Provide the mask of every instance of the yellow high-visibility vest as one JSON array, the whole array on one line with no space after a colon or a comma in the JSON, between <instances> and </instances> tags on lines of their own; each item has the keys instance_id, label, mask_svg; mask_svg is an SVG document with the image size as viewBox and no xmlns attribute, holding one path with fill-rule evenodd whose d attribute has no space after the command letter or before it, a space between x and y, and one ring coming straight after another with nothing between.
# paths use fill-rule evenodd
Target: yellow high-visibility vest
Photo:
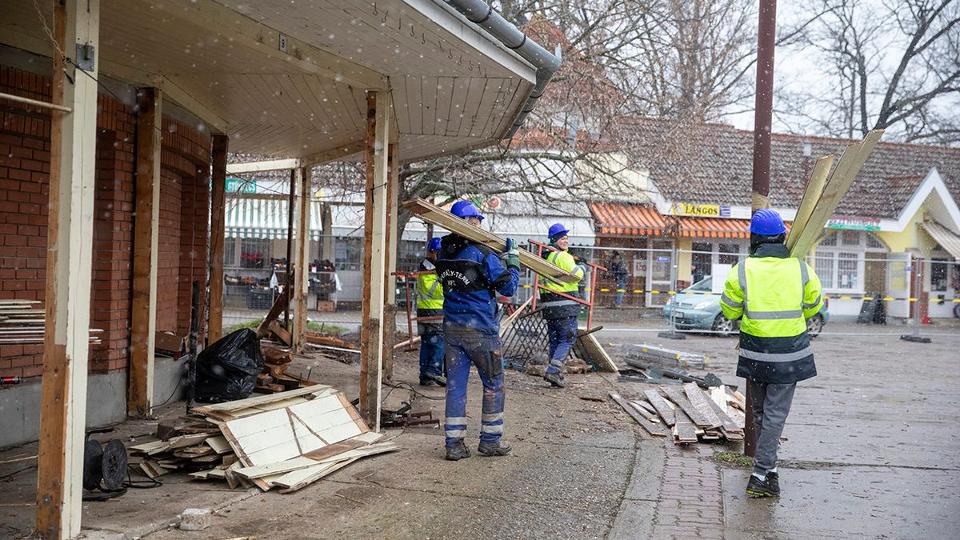
<instances>
[{"instance_id":1,"label":"yellow high-visibility vest","mask_svg":"<svg viewBox=\"0 0 960 540\"><path fill-rule=\"evenodd\" d=\"M417 298L416 304L418 309L435 310L439 310L443 309L444 298L443 289L435 272L430 273L422 273L418 275L415 290ZM424 261L425 266L429 269L434 269L433 264L428 261Z\"/></svg>"},{"instance_id":2,"label":"yellow high-visibility vest","mask_svg":"<svg viewBox=\"0 0 960 540\"><path fill-rule=\"evenodd\" d=\"M553 251L547 255L546 260L567 272L573 274L578 277L578 280L582 280L584 272L582 267L577 266L573 256L567 251ZM568 293L578 291L579 286L577 282L570 283L553 281L548 277L541 275L540 277L543 287L550 291Z\"/></svg>"},{"instance_id":3,"label":"yellow high-visibility vest","mask_svg":"<svg viewBox=\"0 0 960 540\"><path fill-rule=\"evenodd\" d=\"M806 262L796 258L762 257L750 257L735 265L729 272L720 302L723 313L729 320L741 319L741 332L761 338L794 337L806 331L806 319L815 316L822 306L821 284L819 279Z\"/></svg>"}]
</instances>

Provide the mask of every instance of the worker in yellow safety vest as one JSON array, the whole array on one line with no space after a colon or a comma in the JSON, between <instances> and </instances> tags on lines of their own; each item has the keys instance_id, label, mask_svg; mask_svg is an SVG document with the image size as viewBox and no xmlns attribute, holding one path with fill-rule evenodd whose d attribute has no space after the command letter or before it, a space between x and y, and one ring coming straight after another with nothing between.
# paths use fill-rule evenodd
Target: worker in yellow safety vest
<instances>
[{"instance_id":1,"label":"worker in yellow safety vest","mask_svg":"<svg viewBox=\"0 0 960 540\"><path fill-rule=\"evenodd\" d=\"M777 467L777 452L780 438L798 382L816 376L816 369L805 320L817 314L822 307L821 284L813 269L803 260L790 256L785 243L786 228L780 215L773 210L761 209L753 215L750 227L751 237L750 256L733 267L727 276L720 303L724 316L731 320L741 320L737 375L746 379L752 399L752 410L757 440L753 471L745 491L752 497L778 496L780 491Z\"/></svg>"},{"instance_id":2,"label":"worker in yellow safety vest","mask_svg":"<svg viewBox=\"0 0 960 540\"><path fill-rule=\"evenodd\" d=\"M427 246L426 258L421 262L416 282L417 328L421 339L420 354L420 384L426 386L435 383L441 386L446 386L443 367L445 344L442 324L444 296L443 288L438 278L434 264L441 248L441 238L430 239Z\"/></svg>"},{"instance_id":3,"label":"worker in yellow safety vest","mask_svg":"<svg viewBox=\"0 0 960 540\"><path fill-rule=\"evenodd\" d=\"M547 322L549 346L549 361L544 378L551 386L561 388L565 386L562 370L566 359L576 340L577 330L577 318L581 309L581 304L562 295L578 297L578 282L560 282L541 275L540 303L539 307L543 308L543 317ZM548 235L550 246L556 249L546 254L547 261L576 276L582 281L584 273L584 267L577 265L575 258L568 252L569 244L568 231L560 222L549 226Z\"/></svg>"}]
</instances>

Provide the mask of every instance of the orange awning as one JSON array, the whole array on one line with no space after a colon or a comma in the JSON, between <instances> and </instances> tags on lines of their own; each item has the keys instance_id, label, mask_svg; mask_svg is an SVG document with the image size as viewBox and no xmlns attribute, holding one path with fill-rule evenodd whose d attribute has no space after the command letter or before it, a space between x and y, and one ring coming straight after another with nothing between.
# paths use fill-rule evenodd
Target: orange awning
<instances>
[{"instance_id":1,"label":"orange awning","mask_svg":"<svg viewBox=\"0 0 960 540\"><path fill-rule=\"evenodd\" d=\"M588 203L596 224L597 234L611 236L662 236L667 224L655 207L645 206L634 204L612 203Z\"/></svg>"},{"instance_id":2,"label":"orange awning","mask_svg":"<svg viewBox=\"0 0 960 540\"><path fill-rule=\"evenodd\" d=\"M678 236L693 238L733 238L746 239L750 237L749 229L750 221L743 219L726 219L695 217L678 217Z\"/></svg>"}]
</instances>

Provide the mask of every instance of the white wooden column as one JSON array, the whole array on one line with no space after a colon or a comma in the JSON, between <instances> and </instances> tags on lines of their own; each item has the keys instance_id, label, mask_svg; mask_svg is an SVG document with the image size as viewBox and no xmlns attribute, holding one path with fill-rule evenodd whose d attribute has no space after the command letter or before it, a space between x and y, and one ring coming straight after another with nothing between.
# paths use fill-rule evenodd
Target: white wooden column
<instances>
[{"instance_id":1,"label":"white wooden column","mask_svg":"<svg viewBox=\"0 0 960 540\"><path fill-rule=\"evenodd\" d=\"M295 311L295 317L292 335L292 347L298 352L303 352L304 335L306 330L308 304L307 299L309 288L309 254L310 228L310 202L312 194L311 185L310 168L296 168L296 179L299 186L298 208L296 238L295 279L293 291L293 296Z\"/></svg>"},{"instance_id":2,"label":"white wooden column","mask_svg":"<svg viewBox=\"0 0 960 540\"><path fill-rule=\"evenodd\" d=\"M36 530L41 538L71 538L80 534L83 458L86 410L94 198L94 188L97 104L97 76L99 44L99 0L67 0L53 3L53 27L57 47L72 60L68 65L58 53L54 57L52 102L72 109L70 113L51 112L51 150L45 303L46 315L38 467ZM82 66L86 74L74 69L75 64Z\"/></svg>"},{"instance_id":3,"label":"white wooden column","mask_svg":"<svg viewBox=\"0 0 960 540\"><path fill-rule=\"evenodd\" d=\"M140 88L138 92L137 145L135 188L135 207L130 356L128 374L127 415L140 416L149 414L153 404L153 391L157 298L158 252L160 196L161 136L162 119L160 90L155 88Z\"/></svg>"},{"instance_id":4,"label":"white wooden column","mask_svg":"<svg viewBox=\"0 0 960 540\"><path fill-rule=\"evenodd\" d=\"M385 249L385 235L387 206L386 189L388 178L389 112L390 94L383 92L367 92L367 123L365 153L366 175L366 196L365 205L363 302L361 336L360 411L366 422L376 431L380 429L383 329Z\"/></svg>"}]
</instances>

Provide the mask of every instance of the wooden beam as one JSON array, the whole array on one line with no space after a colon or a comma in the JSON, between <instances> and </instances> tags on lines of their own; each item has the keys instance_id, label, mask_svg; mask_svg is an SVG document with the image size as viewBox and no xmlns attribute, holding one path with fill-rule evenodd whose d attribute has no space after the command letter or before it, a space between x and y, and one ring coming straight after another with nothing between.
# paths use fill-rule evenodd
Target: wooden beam
<instances>
[{"instance_id":1,"label":"wooden beam","mask_svg":"<svg viewBox=\"0 0 960 540\"><path fill-rule=\"evenodd\" d=\"M363 140L358 140L327 150L316 153L301 159L301 165L304 167L310 167L328 162L346 158L350 156L364 151L366 142Z\"/></svg>"},{"instance_id":2,"label":"wooden beam","mask_svg":"<svg viewBox=\"0 0 960 540\"><path fill-rule=\"evenodd\" d=\"M360 396L360 411L366 422L378 432L380 428L380 395L382 376L383 317L384 289L383 281L385 266L384 256L386 217L386 186L388 182L388 172L389 94L370 91L367 95L367 119L365 159L366 171L366 189L361 339Z\"/></svg>"},{"instance_id":3,"label":"wooden beam","mask_svg":"<svg viewBox=\"0 0 960 540\"><path fill-rule=\"evenodd\" d=\"M279 170L288 170L297 168L302 166L300 159L279 159L277 160L270 160L254 162L240 163L230 164L226 166L226 172L232 174L272 171Z\"/></svg>"},{"instance_id":4,"label":"wooden beam","mask_svg":"<svg viewBox=\"0 0 960 540\"><path fill-rule=\"evenodd\" d=\"M161 133L162 118L161 111L161 91L155 88L140 88L138 92L137 143L135 189L135 203L131 324L130 361L128 375L127 414L133 416L143 416L150 414L153 403L153 385L157 298L157 279L160 197Z\"/></svg>"},{"instance_id":5,"label":"wooden beam","mask_svg":"<svg viewBox=\"0 0 960 540\"><path fill-rule=\"evenodd\" d=\"M165 96L199 118L207 124L213 134L227 134L229 123L209 104L205 103L196 97L195 94L179 86L175 80L168 76L158 75L152 75L147 78L152 80L154 84L162 90ZM135 72L125 74L113 73L135 82L142 77L133 78L139 74ZM126 71L117 64L111 63L108 67L112 68L112 71Z\"/></svg>"},{"instance_id":6,"label":"wooden beam","mask_svg":"<svg viewBox=\"0 0 960 540\"><path fill-rule=\"evenodd\" d=\"M295 209L296 205L295 201L298 179L297 169L290 170L289 185L289 193L287 206L288 216L288 222L286 242L286 272L284 286L284 290L288 292L291 300L296 301L292 296L293 288L293 258L294 252L293 247L295 219ZM284 309L284 326L288 331L290 328L290 302Z\"/></svg>"},{"instance_id":7,"label":"wooden beam","mask_svg":"<svg viewBox=\"0 0 960 540\"><path fill-rule=\"evenodd\" d=\"M58 47L75 59L76 45L89 46L93 64L82 74L57 54L53 63L52 103L70 108L72 113L51 113L51 144L45 301L46 315L36 498L36 534L43 538L72 538L80 533L82 499L83 454L86 420L88 353L96 151L97 88L99 39L99 0L70 1L53 3L53 32Z\"/></svg>"},{"instance_id":8,"label":"wooden beam","mask_svg":"<svg viewBox=\"0 0 960 540\"><path fill-rule=\"evenodd\" d=\"M388 162L389 180L386 187L387 213L386 217L385 240L384 298L384 325L383 352L384 376L390 381L393 377L393 365L394 345L396 341L396 278L395 274L397 265L398 234L399 170L399 144L391 143L388 148Z\"/></svg>"},{"instance_id":9,"label":"wooden beam","mask_svg":"<svg viewBox=\"0 0 960 540\"><path fill-rule=\"evenodd\" d=\"M310 202L312 193L310 172L309 168L297 168L297 179L300 186L298 201L298 215L296 237L296 262L295 281L293 290L295 305L295 318L293 328L292 345L298 353L302 353L307 321L307 298L309 290L309 280Z\"/></svg>"},{"instance_id":10,"label":"wooden beam","mask_svg":"<svg viewBox=\"0 0 960 540\"><path fill-rule=\"evenodd\" d=\"M225 194L226 160L228 145L228 138L224 135L214 135L212 142L211 218L210 257L210 285L208 319L208 330L209 342L213 343L221 338L223 334L224 267L225 216Z\"/></svg>"},{"instance_id":11,"label":"wooden beam","mask_svg":"<svg viewBox=\"0 0 960 540\"><path fill-rule=\"evenodd\" d=\"M833 155L818 157L807 183L797 212L786 240L787 249L793 246L799 234L804 229L817 201L822 193L834 159Z\"/></svg>"},{"instance_id":12,"label":"wooden beam","mask_svg":"<svg viewBox=\"0 0 960 540\"><path fill-rule=\"evenodd\" d=\"M437 206L422 199L414 199L402 203L405 207L424 221L441 227L475 242L480 243L500 253L505 252L505 240L490 232L472 225ZM519 261L521 265L526 267L543 276L547 276L559 282L577 283L579 278L525 249L519 249Z\"/></svg>"}]
</instances>

